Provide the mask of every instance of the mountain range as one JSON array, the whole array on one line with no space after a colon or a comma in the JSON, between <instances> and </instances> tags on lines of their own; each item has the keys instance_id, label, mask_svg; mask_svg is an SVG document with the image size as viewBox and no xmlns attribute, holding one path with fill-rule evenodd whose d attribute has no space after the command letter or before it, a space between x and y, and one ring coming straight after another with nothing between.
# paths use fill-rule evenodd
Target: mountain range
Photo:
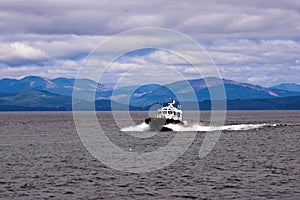
<instances>
[{"instance_id":1,"label":"mountain range","mask_svg":"<svg viewBox=\"0 0 300 200\"><path fill-rule=\"evenodd\" d=\"M268 88L257 85L247 84L225 79L221 80L217 78L211 77L204 79L184 80L171 83L164 85L154 84L150 84L139 86L137 85L112 88L88 79L81 79L77 80L76 88L74 87L75 79L65 78L48 79L36 76L28 76L21 79L10 79L6 78L0 80L0 110L72 110L72 93L75 89L77 93L75 103L79 105L84 109L84 105L87 104L87 97L94 93L96 101L95 104L97 110L111 110L111 105L120 110L128 109L125 102L129 102L130 110L147 110L154 104L168 102L172 98L176 98L180 95L180 101L187 102L194 100L195 95L200 104L200 109L209 109L210 105L210 91L216 91L215 100L222 99L218 94L218 89L223 81L226 94L228 109L300 109L299 101L300 93L300 85L292 83L286 83L274 86Z\"/></svg>"},{"instance_id":2,"label":"mountain range","mask_svg":"<svg viewBox=\"0 0 300 200\"><path fill-rule=\"evenodd\" d=\"M276 89L289 91L300 92L300 88L299 85L298 85L294 83L283 83L278 85L277 85L270 88L271 89Z\"/></svg>"}]
</instances>

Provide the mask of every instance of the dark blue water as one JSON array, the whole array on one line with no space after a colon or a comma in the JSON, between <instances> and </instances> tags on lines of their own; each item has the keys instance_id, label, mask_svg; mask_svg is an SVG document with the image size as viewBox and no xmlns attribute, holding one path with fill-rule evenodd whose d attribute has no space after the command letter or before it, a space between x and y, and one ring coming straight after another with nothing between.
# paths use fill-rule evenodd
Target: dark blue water
<instances>
[{"instance_id":1,"label":"dark blue water","mask_svg":"<svg viewBox=\"0 0 300 200\"><path fill-rule=\"evenodd\" d=\"M197 157L206 131L197 131L196 138L188 150L176 161L163 169L146 173L131 173L114 170L92 157L83 145L78 136L73 122L72 113L56 112L0 113L0 159L0 199L39 199L43 198L66 199L232 199L236 198L253 199L299 199L300 195L300 111L232 111L227 113L226 125L251 124L278 124L274 126L266 126L244 130L225 130L211 152L204 158ZM174 133L163 133L158 136L136 141L115 127L110 113L98 113L99 122L106 127L109 138L122 148L129 148L133 151L144 152L155 150L160 146L166 145L172 138ZM146 113L136 112L131 115L139 124ZM203 124L209 122L209 112L201 112L201 120Z\"/></svg>"}]
</instances>

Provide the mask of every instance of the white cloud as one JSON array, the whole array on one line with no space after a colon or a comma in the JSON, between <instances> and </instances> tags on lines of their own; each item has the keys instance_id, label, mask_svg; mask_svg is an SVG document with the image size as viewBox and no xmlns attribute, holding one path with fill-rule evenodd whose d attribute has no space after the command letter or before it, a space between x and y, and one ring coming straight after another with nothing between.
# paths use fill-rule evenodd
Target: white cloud
<instances>
[{"instance_id":1,"label":"white cloud","mask_svg":"<svg viewBox=\"0 0 300 200\"><path fill-rule=\"evenodd\" d=\"M9 61L15 59L21 60L21 62L23 58L24 61L48 59L48 60L60 58L66 58L79 56L83 54L88 54L96 45L100 43L108 37L106 36L90 36L84 35L80 36L74 35L52 35L22 34L20 35L18 34L13 36L9 35L4 35L0 40L0 60L4 62Z\"/></svg>"},{"instance_id":2,"label":"white cloud","mask_svg":"<svg viewBox=\"0 0 300 200\"><path fill-rule=\"evenodd\" d=\"M273 39L275 40L254 40L244 39L234 40L230 39L226 40L216 40L211 44L205 46L217 64L228 65L258 65L283 64L287 65L295 62L299 58L300 46L300 42L295 40Z\"/></svg>"},{"instance_id":3,"label":"white cloud","mask_svg":"<svg viewBox=\"0 0 300 200\"><path fill-rule=\"evenodd\" d=\"M188 64L187 61L184 60L178 56L172 53L162 50L158 50L151 52L152 53L146 55L143 57L146 62L165 64L172 65L178 64L185 65L183 64Z\"/></svg>"},{"instance_id":4,"label":"white cloud","mask_svg":"<svg viewBox=\"0 0 300 200\"><path fill-rule=\"evenodd\" d=\"M9 44L7 43L0 43L0 61L4 61L16 59L19 60L36 60L43 59L47 58L47 57L46 53L42 50L28 45L29 44L18 42L13 42Z\"/></svg>"},{"instance_id":5,"label":"white cloud","mask_svg":"<svg viewBox=\"0 0 300 200\"><path fill-rule=\"evenodd\" d=\"M290 66L289 69L293 70L297 70L295 71L299 70L300 72L300 65L298 66Z\"/></svg>"}]
</instances>

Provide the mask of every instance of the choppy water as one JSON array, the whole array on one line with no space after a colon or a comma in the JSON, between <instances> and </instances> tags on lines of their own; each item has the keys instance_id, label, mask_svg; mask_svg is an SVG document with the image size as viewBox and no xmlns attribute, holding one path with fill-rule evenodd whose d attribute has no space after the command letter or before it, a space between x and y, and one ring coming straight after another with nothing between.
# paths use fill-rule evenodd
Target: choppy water
<instances>
[{"instance_id":1,"label":"choppy water","mask_svg":"<svg viewBox=\"0 0 300 200\"><path fill-rule=\"evenodd\" d=\"M212 129L208 127L209 117L209 112L201 112L201 124L196 124L191 117L186 119L189 126L185 127L177 127L177 131L186 132L197 131L196 138L188 150L177 161L162 169L152 172L137 174L118 171L106 166L91 156L78 137L71 113L65 112L54 112L0 113L0 158L0 198L7 199L38 199L43 198L66 199L226 199L238 198L253 199L300 199L300 111L228 111L226 123L223 127L219 127L223 132L215 147L205 158L198 158L198 152L206 132ZM119 128L113 121L111 114L106 112L99 112L97 117L111 140L123 149L139 152L148 152L165 145L173 138L174 132L168 132L154 135L150 132L137 132L141 129L145 128L141 121L148 113L135 112L131 115L138 125L133 126L124 118ZM133 140L132 134L140 134L140 138Z\"/></svg>"}]
</instances>

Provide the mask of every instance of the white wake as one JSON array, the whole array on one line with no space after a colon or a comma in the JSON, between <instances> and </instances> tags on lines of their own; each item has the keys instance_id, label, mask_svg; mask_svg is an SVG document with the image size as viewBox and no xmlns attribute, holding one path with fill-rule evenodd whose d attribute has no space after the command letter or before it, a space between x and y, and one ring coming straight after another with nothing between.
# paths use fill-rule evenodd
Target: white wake
<instances>
[{"instance_id":1,"label":"white wake","mask_svg":"<svg viewBox=\"0 0 300 200\"><path fill-rule=\"evenodd\" d=\"M150 130L150 129L149 125L144 122L142 124L126 127L121 129L121 131L126 132L132 131L141 132Z\"/></svg>"},{"instance_id":2,"label":"white wake","mask_svg":"<svg viewBox=\"0 0 300 200\"><path fill-rule=\"evenodd\" d=\"M276 126L276 124L269 124L263 123L265 124L241 124L233 125L215 126L207 126L195 124L188 126L190 125L185 126L177 124L169 124L164 126L167 127L173 130L174 131L197 131L204 132L215 131L222 130L220 131L227 130L233 131L246 130L257 129L259 128L271 126Z\"/></svg>"},{"instance_id":3,"label":"white wake","mask_svg":"<svg viewBox=\"0 0 300 200\"><path fill-rule=\"evenodd\" d=\"M171 129L174 131L186 131L184 132L193 131L205 132L214 131L220 131L218 130L225 131L223 130L234 131L245 130L258 129L264 127L274 127L278 125L276 124L270 124L264 123L262 124L238 124L234 125L214 126L210 126L195 124L191 125L171 124L166 125L164 126ZM126 127L121 129L121 131L126 132L138 132L149 131L150 129L149 125L145 123L143 123L138 125Z\"/></svg>"}]
</instances>

